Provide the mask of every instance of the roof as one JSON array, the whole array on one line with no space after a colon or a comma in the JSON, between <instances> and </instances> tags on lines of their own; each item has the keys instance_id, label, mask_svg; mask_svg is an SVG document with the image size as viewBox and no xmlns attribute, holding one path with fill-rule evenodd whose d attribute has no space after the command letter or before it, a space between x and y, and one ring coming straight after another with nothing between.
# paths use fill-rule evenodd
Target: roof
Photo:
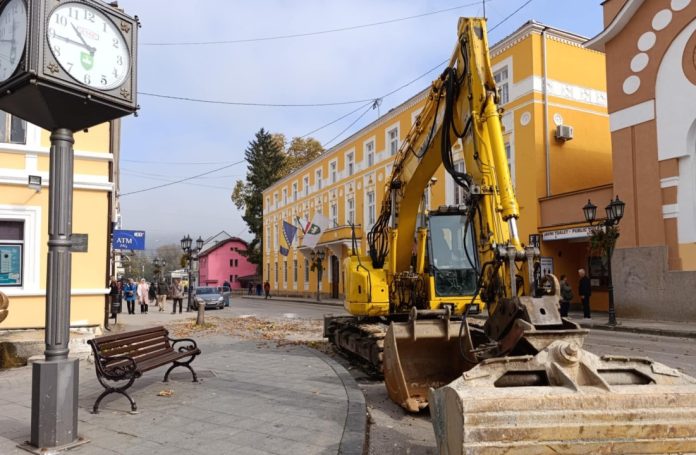
<instances>
[{"instance_id":1,"label":"roof","mask_svg":"<svg viewBox=\"0 0 696 455\"><path fill-rule=\"evenodd\" d=\"M603 31L596 36L585 43L585 46L591 49L599 51L604 51L605 44L619 34L643 4L645 0L628 0L611 22Z\"/></svg>"},{"instance_id":2,"label":"roof","mask_svg":"<svg viewBox=\"0 0 696 455\"><path fill-rule=\"evenodd\" d=\"M199 254L199 257L206 256L212 253L212 252L225 245L236 242L241 243L246 247L248 247L248 242L238 237L234 237L230 236L229 238L219 241L209 246L203 248Z\"/></svg>"}]
</instances>

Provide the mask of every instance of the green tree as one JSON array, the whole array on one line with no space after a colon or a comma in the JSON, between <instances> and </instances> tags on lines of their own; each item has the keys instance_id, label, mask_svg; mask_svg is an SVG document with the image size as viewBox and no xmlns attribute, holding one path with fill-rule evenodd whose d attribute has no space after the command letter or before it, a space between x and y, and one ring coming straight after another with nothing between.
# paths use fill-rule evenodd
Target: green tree
<instances>
[{"instance_id":1,"label":"green tree","mask_svg":"<svg viewBox=\"0 0 696 455\"><path fill-rule=\"evenodd\" d=\"M254 140L250 141L245 153L247 164L246 182L237 181L231 196L232 200L237 208L244 211L242 218L247 224L249 233L254 235L246 254L250 262L257 265L257 273L261 273L263 260L262 256L263 246L263 203L262 192L271 185L284 176L286 156L279 140L262 128L256 134Z\"/></svg>"},{"instance_id":2,"label":"green tree","mask_svg":"<svg viewBox=\"0 0 696 455\"><path fill-rule=\"evenodd\" d=\"M299 169L322 154L324 150L320 142L313 138L306 138L296 137L291 140L289 146L285 149L286 157L285 176Z\"/></svg>"}]
</instances>

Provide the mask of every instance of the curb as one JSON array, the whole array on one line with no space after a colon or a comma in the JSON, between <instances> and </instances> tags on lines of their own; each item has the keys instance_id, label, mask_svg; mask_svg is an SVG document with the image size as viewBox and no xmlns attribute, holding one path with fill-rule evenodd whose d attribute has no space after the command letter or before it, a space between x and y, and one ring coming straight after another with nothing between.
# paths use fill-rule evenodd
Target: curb
<instances>
[{"instance_id":1,"label":"curb","mask_svg":"<svg viewBox=\"0 0 696 455\"><path fill-rule=\"evenodd\" d=\"M314 349L305 347L331 367L343 384L345 389L348 401L348 407L344 429L337 453L340 455L363 455L367 449L366 445L367 441L367 414L365 398L362 392L349 372L338 363L323 353Z\"/></svg>"},{"instance_id":2,"label":"curb","mask_svg":"<svg viewBox=\"0 0 696 455\"><path fill-rule=\"evenodd\" d=\"M343 304L339 302L323 301L319 302L310 300L296 299L279 296L280 297L272 297L268 300L271 300L281 302L297 303L312 304L325 305L330 306L343 307ZM245 298L256 300L265 300L265 298L256 296L242 296Z\"/></svg>"},{"instance_id":3,"label":"curb","mask_svg":"<svg viewBox=\"0 0 696 455\"><path fill-rule=\"evenodd\" d=\"M689 338L696 338L696 332L691 331L673 330L663 329L648 327L622 326L623 325L612 326L604 324L590 324L580 323L581 327L596 330L622 332L644 334L670 337Z\"/></svg>"}]
</instances>

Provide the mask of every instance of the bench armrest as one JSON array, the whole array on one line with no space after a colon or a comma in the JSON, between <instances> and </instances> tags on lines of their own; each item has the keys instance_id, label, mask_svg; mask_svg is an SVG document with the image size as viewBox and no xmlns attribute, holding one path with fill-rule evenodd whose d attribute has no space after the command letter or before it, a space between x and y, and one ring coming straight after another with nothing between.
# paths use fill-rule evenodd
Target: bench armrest
<instances>
[{"instance_id":1,"label":"bench armrest","mask_svg":"<svg viewBox=\"0 0 696 455\"><path fill-rule=\"evenodd\" d=\"M194 351L198 349L196 341L192 339L188 338L184 338L178 339L167 336L168 340L171 342L172 348L181 352ZM180 343L188 343L177 348L175 346Z\"/></svg>"},{"instance_id":2,"label":"bench armrest","mask_svg":"<svg viewBox=\"0 0 696 455\"><path fill-rule=\"evenodd\" d=\"M129 356L108 356L98 355L95 361L96 368L101 376L111 380L115 380L130 379L136 375L137 367L135 360ZM126 362L116 366L109 368L109 364L117 362L123 362L126 361Z\"/></svg>"}]
</instances>

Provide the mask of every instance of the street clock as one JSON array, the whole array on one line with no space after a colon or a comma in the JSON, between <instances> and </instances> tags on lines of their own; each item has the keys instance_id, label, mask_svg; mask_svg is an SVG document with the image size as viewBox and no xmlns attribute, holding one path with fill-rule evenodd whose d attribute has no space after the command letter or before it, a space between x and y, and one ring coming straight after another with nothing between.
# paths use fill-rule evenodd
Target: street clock
<instances>
[{"instance_id":1,"label":"street clock","mask_svg":"<svg viewBox=\"0 0 696 455\"><path fill-rule=\"evenodd\" d=\"M0 0L0 109L49 130L63 128L78 131L137 111L136 92L136 62L138 19L130 17L118 9L99 0Z\"/></svg>"}]
</instances>

